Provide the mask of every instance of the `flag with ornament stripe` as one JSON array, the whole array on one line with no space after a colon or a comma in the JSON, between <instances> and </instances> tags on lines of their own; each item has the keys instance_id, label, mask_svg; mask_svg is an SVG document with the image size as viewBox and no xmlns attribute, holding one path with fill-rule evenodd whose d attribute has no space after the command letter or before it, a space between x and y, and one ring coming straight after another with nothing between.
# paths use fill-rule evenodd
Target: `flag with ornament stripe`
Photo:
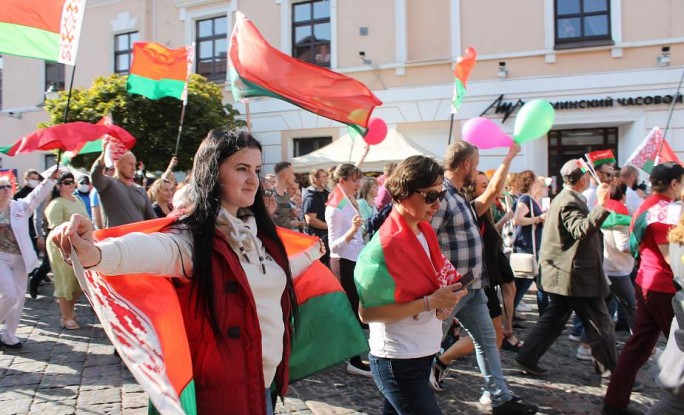
<instances>
[{"instance_id":1,"label":"flag with ornament stripe","mask_svg":"<svg viewBox=\"0 0 684 415\"><path fill-rule=\"evenodd\" d=\"M682 162L662 135L662 131L658 127L654 127L645 138L628 159L626 164L630 164L641 169L650 174L655 165L670 161L674 161L682 166Z\"/></svg>"},{"instance_id":2,"label":"flag with ornament stripe","mask_svg":"<svg viewBox=\"0 0 684 415\"><path fill-rule=\"evenodd\" d=\"M630 226L630 249L633 256L638 259L639 255L639 247L644 237L647 227L651 224L660 222L665 223L668 217L668 209L672 201L666 198L655 195L646 199L634 213L632 222Z\"/></svg>"},{"instance_id":3,"label":"flag with ornament stripe","mask_svg":"<svg viewBox=\"0 0 684 415\"><path fill-rule=\"evenodd\" d=\"M436 236L428 222L421 222L417 225L428 242L429 256L425 251L417 236L398 212L394 208L388 218L361 252L355 265L354 279L361 303L366 307L372 307L412 301L432 293L439 288L457 282L461 277L451 263L442 254Z\"/></svg>"},{"instance_id":4,"label":"flag with ornament stripe","mask_svg":"<svg viewBox=\"0 0 684 415\"><path fill-rule=\"evenodd\" d=\"M87 0L3 0L0 9L0 53L42 59L71 65L75 65L82 25Z\"/></svg>"},{"instance_id":5,"label":"flag with ornament stripe","mask_svg":"<svg viewBox=\"0 0 684 415\"><path fill-rule=\"evenodd\" d=\"M75 262L75 271L81 285L111 342L132 374L147 393L152 405L149 413L176 414L196 414L195 388L190 350L182 321L183 316L171 278L140 274L105 276L93 271L85 271ZM368 345L344 291L329 269L317 261L294 280L300 312L299 324L294 334L290 362L290 376L293 381L303 378L354 356L368 351ZM132 232L151 233L161 231L169 226L176 218L168 217L96 231L96 240L122 236ZM277 230L290 257L319 243L318 238L282 229Z\"/></svg>"},{"instance_id":6,"label":"flag with ornament stripe","mask_svg":"<svg viewBox=\"0 0 684 415\"><path fill-rule=\"evenodd\" d=\"M452 113L457 113L466 94L466 84L471 72L475 65L477 57L477 53L473 47L466 48L464 56L459 57L455 66L454 73L454 85L452 103Z\"/></svg>"},{"instance_id":7,"label":"flag with ornament stripe","mask_svg":"<svg viewBox=\"0 0 684 415\"><path fill-rule=\"evenodd\" d=\"M185 100L187 89L187 84L193 57L191 51L192 47L181 47L173 50L154 42L135 42L133 46L133 57L126 87L128 93L139 94L153 100L169 97Z\"/></svg>"},{"instance_id":8,"label":"flag with ornament stripe","mask_svg":"<svg viewBox=\"0 0 684 415\"><path fill-rule=\"evenodd\" d=\"M382 103L364 84L352 78L319 66L298 60L280 51L269 44L254 25L245 15L238 11L236 15L236 22L231 36L229 53L230 61L230 75L233 95L236 101L253 97L266 96L284 100L316 114L348 125L365 134L371 114L374 108Z\"/></svg>"}]
</instances>

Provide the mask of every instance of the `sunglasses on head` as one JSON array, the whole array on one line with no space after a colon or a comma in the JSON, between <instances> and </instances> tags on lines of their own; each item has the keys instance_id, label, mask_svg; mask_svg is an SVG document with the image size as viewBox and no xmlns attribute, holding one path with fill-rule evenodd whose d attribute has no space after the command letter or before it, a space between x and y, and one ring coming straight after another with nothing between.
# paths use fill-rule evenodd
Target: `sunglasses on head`
<instances>
[{"instance_id":1,"label":"sunglasses on head","mask_svg":"<svg viewBox=\"0 0 684 415\"><path fill-rule=\"evenodd\" d=\"M444 189L440 191L434 190L432 190L428 192L419 191L415 191L422 197L423 197L426 204L431 204L438 200L442 201L445 196L446 192L446 189Z\"/></svg>"},{"instance_id":2,"label":"sunglasses on head","mask_svg":"<svg viewBox=\"0 0 684 415\"><path fill-rule=\"evenodd\" d=\"M71 185L75 183L73 180L65 180L60 183L63 185Z\"/></svg>"},{"instance_id":3,"label":"sunglasses on head","mask_svg":"<svg viewBox=\"0 0 684 415\"><path fill-rule=\"evenodd\" d=\"M8 190L12 188L12 186L10 185L0 185L0 190Z\"/></svg>"},{"instance_id":4,"label":"sunglasses on head","mask_svg":"<svg viewBox=\"0 0 684 415\"><path fill-rule=\"evenodd\" d=\"M271 197L275 195L275 191L271 189L264 189L263 192L264 196L267 197Z\"/></svg>"}]
</instances>

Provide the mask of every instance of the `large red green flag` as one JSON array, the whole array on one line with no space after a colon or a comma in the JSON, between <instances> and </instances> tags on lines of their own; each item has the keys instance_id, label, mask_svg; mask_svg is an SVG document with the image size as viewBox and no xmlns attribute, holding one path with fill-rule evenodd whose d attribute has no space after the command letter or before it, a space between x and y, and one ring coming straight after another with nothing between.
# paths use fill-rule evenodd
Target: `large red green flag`
<instances>
[{"instance_id":1,"label":"large red green flag","mask_svg":"<svg viewBox=\"0 0 684 415\"><path fill-rule=\"evenodd\" d=\"M371 307L408 302L432 293L437 289L458 281L460 276L451 263L442 255L436 236L428 222L420 222L418 226L427 241L430 255L426 255L421 243L400 214L394 210L359 255L354 272L354 279L360 300L365 307Z\"/></svg>"},{"instance_id":2,"label":"large red green flag","mask_svg":"<svg viewBox=\"0 0 684 415\"><path fill-rule=\"evenodd\" d=\"M283 53L269 44L250 20L240 12L237 12L235 25L231 37L229 53L231 65L230 72L233 95L236 100L261 96L268 96L286 101L318 115L356 127L360 130L368 127L369 119L374 108L382 103L364 84L352 78L315 65L304 62Z\"/></svg>"},{"instance_id":3,"label":"large red green flag","mask_svg":"<svg viewBox=\"0 0 684 415\"><path fill-rule=\"evenodd\" d=\"M127 92L141 95L154 100L164 97L171 97L184 100L189 75L193 57L189 47L182 47L175 49L170 49L153 42L135 42L133 46L133 58L127 82Z\"/></svg>"},{"instance_id":4,"label":"large red green flag","mask_svg":"<svg viewBox=\"0 0 684 415\"><path fill-rule=\"evenodd\" d=\"M83 19L87 0L3 0L0 6L0 53L41 59L73 65L75 64Z\"/></svg>"},{"instance_id":5,"label":"large red green flag","mask_svg":"<svg viewBox=\"0 0 684 415\"><path fill-rule=\"evenodd\" d=\"M464 55L458 58L454 71L454 86L452 102L452 113L457 113L466 94L466 84L471 72L475 65L477 57L476 50L471 47L467 47Z\"/></svg>"},{"instance_id":6,"label":"large red green flag","mask_svg":"<svg viewBox=\"0 0 684 415\"><path fill-rule=\"evenodd\" d=\"M178 298L170 278L144 274L105 276L93 271L85 271L74 261L76 274L83 289L109 338L131 373L147 393L153 406L150 413L173 414L197 414L192 363ZM329 269L316 260L308 269L294 279L301 318L293 338L290 361L290 381L298 380L357 355L368 351L368 345L344 291ZM161 231L174 221L173 216L96 231L95 240L122 236L132 232L151 233ZM318 238L283 229L277 229L289 256L307 250L319 242Z\"/></svg>"}]
</instances>

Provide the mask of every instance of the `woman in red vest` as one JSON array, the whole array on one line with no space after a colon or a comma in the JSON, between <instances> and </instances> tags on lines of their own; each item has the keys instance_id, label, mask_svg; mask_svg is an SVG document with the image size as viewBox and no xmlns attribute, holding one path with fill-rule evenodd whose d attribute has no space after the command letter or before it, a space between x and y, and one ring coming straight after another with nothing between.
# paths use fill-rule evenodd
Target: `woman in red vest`
<instances>
[{"instance_id":1,"label":"woman in red vest","mask_svg":"<svg viewBox=\"0 0 684 415\"><path fill-rule=\"evenodd\" d=\"M93 245L91 224L87 219L76 217L58 234L59 244L68 253L73 245L82 264L106 275L116 275L143 272L173 276L190 348L199 414L272 414L272 406L269 390L273 383L278 393L284 397L288 382L288 366L292 317L297 315L292 273L297 274L320 256L318 246L289 261L264 203L259 177L262 160L262 146L250 133L239 131L212 131L201 144L194 158L193 178L189 185L187 210L164 232L148 234L135 233L119 238L110 238Z\"/></svg>"}]
</instances>

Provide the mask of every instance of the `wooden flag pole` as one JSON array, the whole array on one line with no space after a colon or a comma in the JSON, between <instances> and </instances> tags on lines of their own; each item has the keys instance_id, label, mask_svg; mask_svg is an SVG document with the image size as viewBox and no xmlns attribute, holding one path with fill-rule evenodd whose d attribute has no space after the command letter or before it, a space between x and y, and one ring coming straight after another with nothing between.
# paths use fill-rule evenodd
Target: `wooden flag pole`
<instances>
[{"instance_id":1,"label":"wooden flag pole","mask_svg":"<svg viewBox=\"0 0 684 415\"><path fill-rule=\"evenodd\" d=\"M450 125L448 139L448 145L450 145L452 140L453 127L454 119L454 114L452 111L450 118Z\"/></svg>"},{"instance_id":2,"label":"wooden flag pole","mask_svg":"<svg viewBox=\"0 0 684 415\"><path fill-rule=\"evenodd\" d=\"M249 99L245 99L244 101L245 105L246 116L247 130L251 135L252 129L251 115Z\"/></svg>"},{"instance_id":3,"label":"wooden flag pole","mask_svg":"<svg viewBox=\"0 0 684 415\"><path fill-rule=\"evenodd\" d=\"M658 164L661 151L667 136L667 133L670 126L671 120L676 102L680 92L682 84L684 80L684 71L683 69L678 86L673 97L672 104L671 104L666 124L665 128L663 132L663 138L659 145L658 151L656 154L654 165Z\"/></svg>"}]
</instances>

